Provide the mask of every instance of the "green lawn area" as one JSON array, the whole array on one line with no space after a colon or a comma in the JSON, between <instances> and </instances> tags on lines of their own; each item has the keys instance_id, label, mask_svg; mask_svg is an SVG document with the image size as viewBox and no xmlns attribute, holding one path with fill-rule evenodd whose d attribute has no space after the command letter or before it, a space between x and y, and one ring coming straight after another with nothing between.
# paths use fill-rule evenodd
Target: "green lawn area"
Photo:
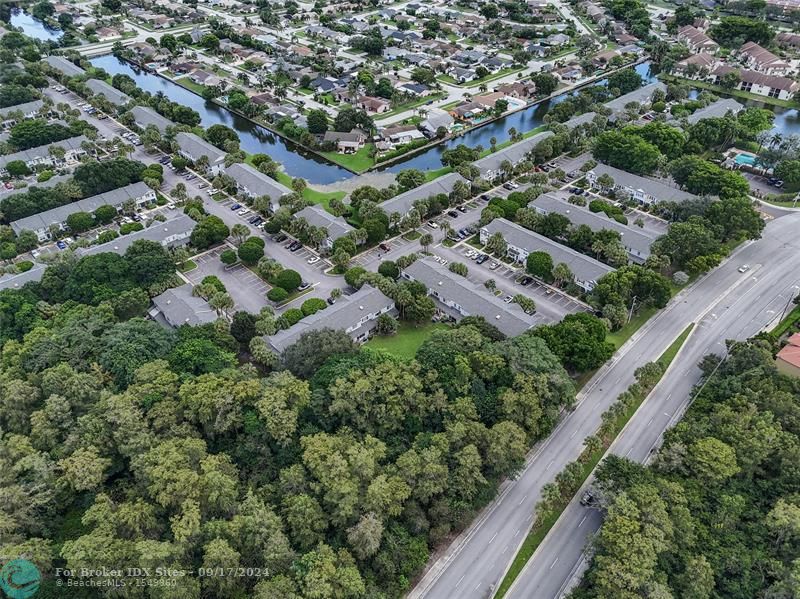
<instances>
[{"instance_id":1,"label":"green lawn area","mask_svg":"<svg viewBox=\"0 0 800 599\"><path fill-rule=\"evenodd\" d=\"M447 174L453 171L452 167L448 166L444 166L438 169L425 171L426 181L431 181L439 177Z\"/></svg>"},{"instance_id":2,"label":"green lawn area","mask_svg":"<svg viewBox=\"0 0 800 599\"><path fill-rule=\"evenodd\" d=\"M426 104L441 99L447 95L443 93L439 93L430 96L418 98L412 101L400 105L388 112L382 113L374 119L378 121L383 119L411 109L413 109Z\"/></svg>"},{"instance_id":3,"label":"green lawn area","mask_svg":"<svg viewBox=\"0 0 800 599\"><path fill-rule=\"evenodd\" d=\"M331 192L321 192L308 187L307 186L303 192L303 197L316 204L320 204L327 210L329 210L329 203L331 199L342 199L347 193L343 191ZM277 180L281 183L291 188L292 178L287 174L281 171L278 174Z\"/></svg>"},{"instance_id":4,"label":"green lawn area","mask_svg":"<svg viewBox=\"0 0 800 599\"><path fill-rule=\"evenodd\" d=\"M367 144L355 153L351 154L343 154L336 152L321 152L321 155L333 162L358 173L366 171L376 163L371 154L372 144Z\"/></svg>"},{"instance_id":5,"label":"green lawn area","mask_svg":"<svg viewBox=\"0 0 800 599\"><path fill-rule=\"evenodd\" d=\"M180 272L184 273L189 272L197 268L197 264L192 260L190 259L185 262L179 266Z\"/></svg>"},{"instance_id":6,"label":"green lawn area","mask_svg":"<svg viewBox=\"0 0 800 599\"><path fill-rule=\"evenodd\" d=\"M365 344L368 348L385 350L396 357L403 359L412 359L415 355L417 350L434 330L446 328L446 325L439 323L430 323L425 325L415 326L409 323L401 322L395 335L387 337L381 336L375 336Z\"/></svg>"},{"instance_id":7,"label":"green lawn area","mask_svg":"<svg viewBox=\"0 0 800 599\"><path fill-rule=\"evenodd\" d=\"M543 514L539 520L539 524L531 529L494 596L497 599L504 597L507 592L547 534L557 521L572 498L572 496L564 499L554 508ZM662 364L665 370L673 360L694 327L693 323L686 328L664 352L657 361ZM585 481L606 453L608 446L604 446L588 455L584 452L580 461L582 468L581 473L582 481ZM642 392L637 397L628 410L620 415L615 423L615 437L619 434L636 411L649 394Z\"/></svg>"},{"instance_id":8,"label":"green lawn area","mask_svg":"<svg viewBox=\"0 0 800 599\"><path fill-rule=\"evenodd\" d=\"M201 96L205 87L205 86L197 84L191 81L187 78L183 77L184 78L173 79L173 82Z\"/></svg>"},{"instance_id":9,"label":"green lawn area","mask_svg":"<svg viewBox=\"0 0 800 599\"><path fill-rule=\"evenodd\" d=\"M502 78L506 76L523 70L525 67L512 68L502 69L495 73L491 73L482 78L477 79L464 83L459 83L452 77L448 75L441 75L437 76L437 80L459 87L469 88L478 86L482 84Z\"/></svg>"},{"instance_id":10,"label":"green lawn area","mask_svg":"<svg viewBox=\"0 0 800 599\"><path fill-rule=\"evenodd\" d=\"M619 349L628 339L658 311L658 308L650 308L644 309L632 317L631 321L617 331L611 332L607 335L606 339L614 345L615 349Z\"/></svg>"}]
</instances>

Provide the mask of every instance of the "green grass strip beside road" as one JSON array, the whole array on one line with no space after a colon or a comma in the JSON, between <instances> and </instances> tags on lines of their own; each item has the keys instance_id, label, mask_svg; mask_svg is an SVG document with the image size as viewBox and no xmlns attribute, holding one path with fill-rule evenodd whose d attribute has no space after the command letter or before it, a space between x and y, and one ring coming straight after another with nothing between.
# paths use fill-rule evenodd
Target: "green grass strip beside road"
<instances>
[{"instance_id":1,"label":"green grass strip beside road","mask_svg":"<svg viewBox=\"0 0 800 599\"><path fill-rule=\"evenodd\" d=\"M553 508L547 511L537 518L535 525L529 532L504 578L495 594L493 599L502 599L550 530L555 524L573 497L573 495L562 500ZM580 488L604 456L613 439L593 452L583 454L579 460L582 466ZM662 354L657 361L666 371L694 327L693 323L688 326ZM651 391L639 393L629 408L620 415L615 423L614 439L619 434Z\"/></svg>"}]
</instances>

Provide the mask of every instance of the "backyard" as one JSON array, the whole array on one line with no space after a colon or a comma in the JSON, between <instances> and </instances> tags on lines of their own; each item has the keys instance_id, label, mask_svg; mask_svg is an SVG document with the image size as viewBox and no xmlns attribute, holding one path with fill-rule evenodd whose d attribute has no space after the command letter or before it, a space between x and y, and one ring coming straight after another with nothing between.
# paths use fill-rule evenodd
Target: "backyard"
<instances>
[{"instance_id":1,"label":"backyard","mask_svg":"<svg viewBox=\"0 0 800 599\"><path fill-rule=\"evenodd\" d=\"M417 350L434 330L446 328L446 325L439 323L431 323L416 326L405 322L401 322L396 333L392 336L376 336L367 342L366 346L373 349L383 349L399 359L412 359L415 355Z\"/></svg>"}]
</instances>

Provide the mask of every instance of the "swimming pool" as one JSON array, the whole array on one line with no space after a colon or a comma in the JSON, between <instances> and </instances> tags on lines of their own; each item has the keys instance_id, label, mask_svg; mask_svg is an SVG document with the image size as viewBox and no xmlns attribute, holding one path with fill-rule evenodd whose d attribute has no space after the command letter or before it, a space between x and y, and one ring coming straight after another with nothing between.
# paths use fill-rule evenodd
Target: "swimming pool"
<instances>
[{"instance_id":1,"label":"swimming pool","mask_svg":"<svg viewBox=\"0 0 800 599\"><path fill-rule=\"evenodd\" d=\"M755 165L757 158L756 156L749 154L739 153L741 154L737 154L734 160L736 164L752 166Z\"/></svg>"}]
</instances>

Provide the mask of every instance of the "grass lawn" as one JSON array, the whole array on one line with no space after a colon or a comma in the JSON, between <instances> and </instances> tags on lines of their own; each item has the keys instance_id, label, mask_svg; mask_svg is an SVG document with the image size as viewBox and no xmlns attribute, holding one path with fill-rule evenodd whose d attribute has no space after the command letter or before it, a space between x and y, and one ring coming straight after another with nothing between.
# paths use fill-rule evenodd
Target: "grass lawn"
<instances>
[{"instance_id":1,"label":"grass lawn","mask_svg":"<svg viewBox=\"0 0 800 599\"><path fill-rule=\"evenodd\" d=\"M426 181L427 182L431 181L439 177L447 174L453 171L452 167L448 166L445 166L438 169L425 171Z\"/></svg>"},{"instance_id":2,"label":"grass lawn","mask_svg":"<svg viewBox=\"0 0 800 599\"><path fill-rule=\"evenodd\" d=\"M184 273L189 272L197 268L197 264L192 260L190 259L185 262L179 266L180 272Z\"/></svg>"},{"instance_id":3,"label":"grass lawn","mask_svg":"<svg viewBox=\"0 0 800 599\"><path fill-rule=\"evenodd\" d=\"M494 596L497 599L503 598L511 586L545 537L557 521L572 498L568 497L560 501L556 507L543 514L538 525L531 529ZM608 446L604 446L590 454L583 454L580 461L582 468L581 472L582 480L581 484L576 486L579 488L592 472L606 453ZM693 328L694 324L690 324L663 353L657 361L662 364L665 370L675 357ZM621 431L649 394L644 392L639 394L628 410L620 415L615 423L615 437Z\"/></svg>"},{"instance_id":4,"label":"grass lawn","mask_svg":"<svg viewBox=\"0 0 800 599\"><path fill-rule=\"evenodd\" d=\"M368 348L385 350L396 357L403 359L412 359L415 355L417 350L434 330L446 328L446 325L439 323L430 323L425 325L415 326L409 323L401 322L395 335L387 337L381 336L375 336L365 344Z\"/></svg>"},{"instance_id":5,"label":"grass lawn","mask_svg":"<svg viewBox=\"0 0 800 599\"><path fill-rule=\"evenodd\" d=\"M439 75L436 79L442 82L459 87L472 88L491 81L502 78L506 76L523 70L525 67L519 67L517 68L512 68L502 69L495 73L491 73L485 77L466 82L467 83L459 83L452 77L448 75Z\"/></svg>"},{"instance_id":6,"label":"grass lawn","mask_svg":"<svg viewBox=\"0 0 800 599\"><path fill-rule=\"evenodd\" d=\"M178 78L171 81L197 94L202 96L205 86L197 84L191 81L187 78Z\"/></svg>"},{"instance_id":7,"label":"grass lawn","mask_svg":"<svg viewBox=\"0 0 800 599\"><path fill-rule=\"evenodd\" d=\"M606 340L610 342L614 345L615 349L619 349L628 339L659 310L656 308L647 308L634 315L631 321L617 331L608 333Z\"/></svg>"},{"instance_id":8,"label":"grass lawn","mask_svg":"<svg viewBox=\"0 0 800 599\"><path fill-rule=\"evenodd\" d=\"M372 144L367 144L355 153L351 154L343 154L336 152L321 152L321 155L332 162L338 164L358 173L364 172L374 165L375 162L371 154Z\"/></svg>"},{"instance_id":9,"label":"grass lawn","mask_svg":"<svg viewBox=\"0 0 800 599\"><path fill-rule=\"evenodd\" d=\"M414 100L398 106L390 111L376 115L375 120L379 121L386 118L408 110L413 109L418 107L440 99L447 96L443 93L439 93L430 96L418 98Z\"/></svg>"}]
</instances>

